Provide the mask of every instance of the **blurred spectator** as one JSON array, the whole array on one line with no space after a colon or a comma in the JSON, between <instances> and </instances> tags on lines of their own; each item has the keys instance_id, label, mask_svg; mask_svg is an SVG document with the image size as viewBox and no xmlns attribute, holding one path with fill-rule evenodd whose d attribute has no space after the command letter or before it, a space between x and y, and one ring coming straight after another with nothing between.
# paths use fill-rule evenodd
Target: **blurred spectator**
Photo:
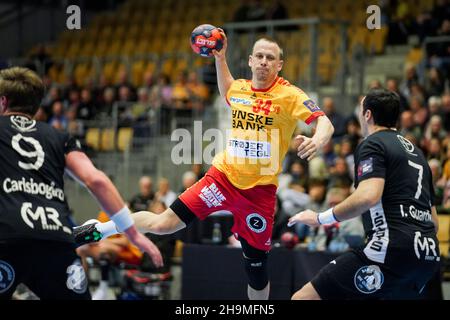
<instances>
[{"instance_id":1,"label":"blurred spectator","mask_svg":"<svg viewBox=\"0 0 450 320\"><path fill-rule=\"evenodd\" d=\"M321 156L317 156L309 161L308 164L309 179L327 179L329 175L328 167L327 166L324 160Z\"/></svg>"},{"instance_id":2,"label":"blurred spectator","mask_svg":"<svg viewBox=\"0 0 450 320\"><path fill-rule=\"evenodd\" d=\"M46 115L47 119L49 119L52 115L52 109L54 102L62 100L61 98L60 89L56 86L53 85L48 91L47 95L43 98L41 105Z\"/></svg>"},{"instance_id":3,"label":"blurred spectator","mask_svg":"<svg viewBox=\"0 0 450 320\"><path fill-rule=\"evenodd\" d=\"M381 89L383 87L381 81L377 79L375 79L373 80L369 83L368 89L370 90L371 89Z\"/></svg>"},{"instance_id":4,"label":"blurred spectator","mask_svg":"<svg viewBox=\"0 0 450 320\"><path fill-rule=\"evenodd\" d=\"M190 92L187 87L187 75L183 72L178 74L177 78L173 87L172 96L174 107L181 111L177 111L176 115L181 116L190 116L191 114L192 103L191 96ZM180 110L186 110L186 112L182 111Z\"/></svg>"},{"instance_id":5,"label":"blurred spectator","mask_svg":"<svg viewBox=\"0 0 450 320\"><path fill-rule=\"evenodd\" d=\"M332 141L330 140L329 142L322 147L322 155L327 167L329 168L329 167L333 166L337 157L337 156L334 149L334 145Z\"/></svg>"},{"instance_id":6,"label":"blurred spectator","mask_svg":"<svg viewBox=\"0 0 450 320\"><path fill-rule=\"evenodd\" d=\"M404 111L409 109L408 101L407 100L403 94L400 91L397 80L391 78L386 81L386 86L387 90L394 92L398 94L400 98L400 113Z\"/></svg>"},{"instance_id":7,"label":"blurred spectator","mask_svg":"<svg viewBox=\"0 0 450 320\"><path fill-rule=\"evenodd\" d=\"M344 158L347 164L349 174L352 180L354 180L354 154L353 156L354 148L351 141L352 140L346 139L348 138L343 138L341 142L340 147L339 157L340 157Z\"/></svg>"},{"instance_id":8,"label":"blurred spectator","mask_svg":"<svg viewBox=\"0 0 450 320\"><path fill-rule=\"evenodd\" d=\"M118 99L117 103L118 113L118 119L119 127L128 127L132 126L133 120L133 116L131 112L131 103L133 99L132 93L130 87L126 85L121 85L118 89Z\"/></svg>"},{"instance_id":9,"label":"blurred spectator","mask_svg":"<svg viewBox=\"0 0 450 320\"><path fill-rule=\"evenodd\" d=\"M400 119L400 133L405 136L408 134L412 134L417 142L420 139L422 135L422 131L420 127L414 121L413 111L405 111L401 114Z\"/></svg>"},{"instance_id":10,"label":"blurred spectator","mask_svg":"<svg viewBox=\"0 0 450 320\"><path fill-rule=\"evenodd\" d=\"M177 196L175 192L170 189L170 184L168 179L166 178L160 178L158 186L158 190L155 195L155 200L162 202L168 207L176 200Z\"/></svg>"},{"instance_id":11,"label":"blurred spectator","mask_svg":"<svg viewBox=\"0 0 450 320\"><path fill-rule=\"evenodd\" d=\"M78 89L74 89L74 88L68 91L68 98L66 101L66 106L64 106L68 109L73 108L77 109L81 101L80 98L80 93Z\"/></svg>"},{"instance_id":12,"label":"blurred spectator","mask_svg":"<svg viewBox=\"0 0 450 320\"><path fill-rule=\"evenodd\" d=\"M400 84L399 89L403 96L407 99L409 99L411 95L411 86L414 84L418 83L418 77L415 66L413 65L407 65L405 69L405 77Z\"/></svg>"},{"instance_id":13,"label":"blurred spectator","mask_svg":"<svg viewBox=\"0 0 450 320\"><path fill-rule=\"evenodd\" d=\"M427 159L432 159L434 158L440 160L442 157L441 151L442 152L440 140L437 138L432 138L425 144Z\"/></svg>"},{"instance_id":14,"label":"blurred spectator","mask_svg":"<svg viewBox=\"0 0 450 320\"><path fill-rule=\"evenodd\" d=\"M350 189L353 182L349 172L349 170L346 159L342 157L337 157L334 166L330 168L330 175L329 179L328 188L332 188L337 187L341 188Z\"/></svg>"},{"instance_id":15,"label":"blurred spectator","mask_svg":"<svg viewBox=\"0 0 450 320\"><path fill-rule=\"evenodd\" d=\"M192 186L197 180L197 176L194 172L190 171L187 171L183 174L182 179L182 189L180 190L180 194Z\"/></svg>"},{"instance_id":16,"label":"blurred spectator","mask_svg":"<svg viewBox=\"0 0 450 320\"><path fill-rule=\"evenodd\" d=\"M412 96L410 100L410 109L413 114L413 118L414 124L419 126L422 130L425 126L426 122L428 118L428 112L424 105L423 104L423 99L419 96Z\"/></svg>"},{"instance_id":17,"label":"blurred spectator","mask_svg":"<svg viewBox=\"0 0 450 320\"><path fill-rule=\"evenodd\" d=\"M428 100L428 108L430 116L431 117L434 115L441 115L442 113L441 106L442 108L442 100L440 97L436 96L430 96Z\"/></svg>"},{"instance_id":18,"label":"blurred spectator","mask_svg":"<svg viewBox=\"0 0 450 320\"><path fill-rule=\"evenodd\" d=\"M146 88L149 90L151 89L154 84L154 76L152 72L148 70L144 72L143 76L143 80L142 87Z\"/></svg>"},{"instance_id":19,"label":"blurred spectator","mask_svg":"<svg viewBox=\"0 0 450 320\"><path fill-rule=\"evenodd\" d=\"M103 92L103 97L97 112L97 119L105 119L109 117L111 117L115 101L116 101L115 92L114 88L110 87L106 87Z\"/></svg>"},{"instance_id":20,"label":"blurred spectator","mask_svg":"<svg viewBox=\"0 0 450 320\"><path fill-rule=\"evenodd\" d=\"M435 196L434 197L434 201L433 205L438 205L442 204L443 200L443 194L445 185L445 181L440 181L441 179L441 162L437 159L432 158L428 162L429 165L431 170L432 175L432 179L434 187Z\"/></svg>"},{"instance_id":21,"label":"blurred spectator","mask_svg":"<svg viewBox=\"0 0 450 320\"><path fill-rule=\"evenodd\" d=\"M125 87L128 89L127 92L128 97L125 98L126 101L132 101L136 99L135 87L129 82L128 71L127 73L126 69L121 69L119 72L116 85L115 88L118 94L118 95L120 99L120 90L124 90L121 88Z\"/></svg>"},{"instance_id":22,"label":"blurred spectator","mask_svg":"<svg viewBox=\"0 0 450 320\"><path fill-rule=\"evenodd\" d=\"M170 83L170 79L167 75L161 74L158 78L157 82L152 88L150 94L150 102L154 107L158 109L162 107L167 107L165 108L171 107L172 103L173 95L173 91L172 87Z\"/></svg>"},{"instance_id":23,"label":"blurred spectator","mask_svg":"<svg viewBox=\"0 0 450 320\"><path fill-rule=\"evenodd\" d=\"M154 200L155 196L153 189L153 182L151 176L142 176L139 180L139 193L132 197L129 202L129 206L130 210L134 212L147 210L150 204Z\"/></svg>"},{"instance_id":24,"label":"blurred spectator","mask_svg":"<svg viewBox=\"0 0 450 320\"><path fill-rule=\"evenodd\" d=\"M443 172L442 177L446 180L450 180L450 140L447 140L447 141L444 146L444 150L445 158L443 165Z\"/></svg>"},{"instance_id":25,"label":"blurred spectator","mask_svg":"<svg viewBox=\"0 0 450 320\"><path fill-rule=\"evenodd\" d=\"M283 173L287 173L292 163L298 160L299 158L297 154L297 149L299 144L295 138L297 135L297 133L293 133L295 134L292 136L290 144L287 152L282 164L283 169L282 170Z\"/></svg>"},{"instance_id":26,"label":"blurred spectator","mask_svg":"<svg viewBox=\"0 0 450 320\"><path fill-rule=\"evenodd\" d=\"M308 178L307 162L301 159L298 159L292 163L287 173L279 175L279 188L285 188L290 184L294 182L299 184L303 186L306 186Z\"/></svg>"},{"instance_id":27,"label":"blurred spectator","mask_svg":"<svg viewBox=\"0 0 450 320\"><path fill-rule=\"evenodd\" d=\"M444 91L445 86L443 78L440 72L437 68L430 68L428 72L427 82L425 88L427 92L428 95L433 96L440 96Z\"/></svg>"},{"instance_id":28,"label":"blurred spectator","mask_svg":"<svg viewBox=\"0 0 450 320\"><path fill-rule=\"evenodd\" d=\"M193 106L194 109L201 110L204 108L204 104L208 101L209 97L209 91L207 86L198 80L197 72L193 71L189 73L187 82L186 87L192 100Z\"/></svg>"},{"instance_id":29,"label":"blurred spectator","mask_svg":"<svg viewBox=\"0 0 450 320\"><path fill-rule=\"evenodd\" d=\"M345 118L337 111L336 111L333 99L329 97L325 97L323 100L323 104L322 109L325 113L332 123L334 127L334 131L333 138L336 138L341 137L345 134L346 130Z\"/></svg>"},{"instance_id":30,"label":"blurred spectator","mask_svg":"<svg viewBox=\"0 0 450 320\"><path fill-rule=\"evenodd\" d=\"M343 139L349 140L351 144L352 150L356 150L355 149L359 142L362 136L361 135L361 131L360 124L358 119L352 116L348 119L346 127L346 133Z\"/></svg>"},{"instance_id":31,"label":"blurred spectator","mask_svg":"<svg viewBox=\"0 0 450 320\"><path fill-rule=\"evenodd\" d=\"M426 140L430 140L432 138L436 138L440 141L441 141L446 137L446 133L442 126L442 120L440 116L439 115L435 115L430 118L430 119L425 130L425 134L424 135Z\"/></svg>"},{"instance_id":32,"label":"blurred spectator","mask_svg":"<svg viewBox=\"0 0 450 320\"><path fill-rule=\"evenodd\" d=\"M442 96L442 106L441 117L442 115L444 129L445 129L447 133L450 133L450 93L447 93Z\"/></svg>"},{"instance_id":33,"label":"blurred spectator","mask_svg":"<svg viewBox=\"0 0 450 320\"><path fill-rule=\"evenodd\" d=\"M64 109L63 105L61 101L56 101L53 103L52 110L52 115L49 120L48 122L51 126L56 127L59 129L66 130L68 125L68 121L64 113Z\"/></svg>"},{"instance_id":34,"label":"blurred spectator","mask_svg":"<svg viewBox=\"0 0 450 320\"><path fill-rule=\"evenodd\" d=\"M150 104L154 110L159 110L160 114L160 124L162 133L168 133L170 125L172 105L173 103L173 89L170 83L170 79L167 75L161 74L158 78L157 84L152 87L150 94Z\"/></svg>"},{"instance_id":35,"label":"blurred spectator","mask_svg":"<svg viewBox=\"0 0 450 320\"><path fill-rule=\"evenodd\" d=\"M85 135L84 128L84 122L76 118L76 107L70 107L68 111L66 113L68 123L67 126L67 132L74 137L78 139L83 140L83 139Z\"/></svg>"},{"instance_id":36,"label":"blurred spectator","mask_svg":"<svg viewBox=\"0 0 450 320\"><path fill-rule=\"evenodd\" d=\"M83 120L93 120L97 112L97 107L92 97L92 93L87 89L82 89L81 94L81 101L78 107L77 112L77 118Z\"/></svg>"},{"instance_id":37,"label":"blurred spectator","mask_svg":"<svg viewBox=\"0 0 450 320\"><path fill-rule=\"evenodd\" d=\"M140 120L144 120L148 118L149 104L149 92L147 88L143 87L142 87L138 89L138 101L131 106L131 114L133 118L134 119L139 121Z\"/></svg>"}]
</instances>

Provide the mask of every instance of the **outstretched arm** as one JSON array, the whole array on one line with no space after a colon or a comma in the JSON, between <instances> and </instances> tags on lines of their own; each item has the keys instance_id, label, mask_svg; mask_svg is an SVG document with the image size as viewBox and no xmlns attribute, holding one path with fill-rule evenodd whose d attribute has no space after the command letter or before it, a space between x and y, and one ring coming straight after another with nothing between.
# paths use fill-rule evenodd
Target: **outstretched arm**
<instances>
[{"instance_id":1,"label":"outstretched arm","mask_svg":"<svg viewBox=\"0 0 450 320\"><path fill-rule=\"evenodd\" d=\"M298 222L314 227L323 224L328 224L353 218L362 214L378 203L381 199L384 188L385 180L382 178L371 178L360 182L357 189L346 199L334 207L327 210L321 213L317 213L311 210L306 210L297 214L289 219L288 225L291 226Z\"/></svg>"},{"instance_id":2,"label":"outstretched arm","mask_svg":"<svg viewBox=\"0 0 450 320\"><path fill-rule=\"evenodd\" d=\"M226 98L226 95L234 79L230 72L226 59L227 42L227 38L223 30L219 29L220 33L223 38L223 48L219 51L214 50L212 51L215 57L215 61L217 76L218 86L220 94L223 98Z\"/></svg>"},{"instance_id":3,"label":"outstretched arm","mask_svg":"<svg viewBox=\"0 0 450 320\"><path fill-rule=\"evenodd\" d=\"M118 191L109 178L101 171L97 169L83 152L73 151L66 154L66 170L88 188L98 201L103 209L108 214L118 227L123 226L122 230L129 239L134 244L143 251L149 254L156 266L162 266L163 262L161 254L156 246L147 238L137 230L126 206Z\"/></svg>"}]
</instances>

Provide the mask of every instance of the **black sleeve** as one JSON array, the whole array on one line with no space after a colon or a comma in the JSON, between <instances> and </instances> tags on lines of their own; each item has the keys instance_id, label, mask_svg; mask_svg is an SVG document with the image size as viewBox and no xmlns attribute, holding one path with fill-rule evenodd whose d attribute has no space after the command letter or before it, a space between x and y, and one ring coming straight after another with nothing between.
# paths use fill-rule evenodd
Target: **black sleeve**
<instances>
[{"instance_id":1,"label":"black sleeve","mask_svg":"<svg viewBox=\"0 0 450 320\"><path fill-rule=\"evenodd\" d=\"M358 183L364 180L371 178L385 178L386 172L386 161L384 149L383 145L379 142L374 140L368 140L363 142L358 152L355 163L355 170L356 172L355 179Z\"/></svg>"},{"instance_id":2,"label":"black sleeve","mask_svg":"<svg viewBox=\"0 0 450 320\"><path fill-rule=\"evenodd\" d=\"M73 137L66 133L65 133L63 137L64 143L64 154L68 155L67 154L73 151L79 151L84 152L81 146L81 144L79 140Z\"/></svg>"}]
</instances>

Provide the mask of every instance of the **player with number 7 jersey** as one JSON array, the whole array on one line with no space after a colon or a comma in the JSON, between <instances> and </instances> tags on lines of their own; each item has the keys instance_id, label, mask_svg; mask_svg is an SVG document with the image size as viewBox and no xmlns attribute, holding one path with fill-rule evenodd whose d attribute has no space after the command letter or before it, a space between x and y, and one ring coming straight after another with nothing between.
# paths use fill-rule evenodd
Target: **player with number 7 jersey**
<instances>
[{"instance_id":1,"label":"player with number 7 jersey","mask_svg":"<svg viewBox=\"0 0 450 320\"><path fill-rule=\"evenodd\" d=\"M439 268L440 254L437 236L438 224L436 209L433 204L434 200L434 193L431 170L422 151L401 135L395 128L399 116L400 100L397 94L383 89L376 89L369 92L363 99L359 108L359 118L364 139L358 146L355 152L355 191L346 199L332 208L320 213L308 210L299 213L290 219L289 225L298 222L314 226L339 222L362 215L367 241L363 247L345 253L326 266L306 285L294 295L293 299L404 299L419 298L425 286Z\"/></svg>"}]
</instances>

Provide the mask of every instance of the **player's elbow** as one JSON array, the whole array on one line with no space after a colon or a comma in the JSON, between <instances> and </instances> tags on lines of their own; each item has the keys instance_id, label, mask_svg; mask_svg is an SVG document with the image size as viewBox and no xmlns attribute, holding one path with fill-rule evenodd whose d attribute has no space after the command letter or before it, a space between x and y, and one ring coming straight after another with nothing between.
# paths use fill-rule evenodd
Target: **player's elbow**
<instances>
[{"instance_id":1,"label":"player's elbow","mask_svg":"<svg viewBox=\"0 0 450 320\"><path fill-rule=\"evenodd\" d=\"M369 208L373 207L381 200L381 196L380 196L376 193L367 192L364 197L366 203Z\"/></svg>"},{"instance_id":2,"label":"player's elbow","mask_svg":"<svg viewBox=\"0 0 450 320\"><path fill-rule=\"evenodd\" d=\"M329 136L331 137L334 133L335 129L330 119L326 116L324 118L323 116L325 123L326 121L326 125L328 129Z\"/></svg>"},{"instance_id":3,"label":"player's elbow","mask_svg":"<svg viewBox=\"0 0 450 320\"><path fill-rule=\"evenodd\" d=\"M109 185L109 180L108 178L102 171L96 170L96 172L93 172L84 182L89 190L93 191L95 193L101 190L107 189Z\"/></svg>"}]
</instances>

